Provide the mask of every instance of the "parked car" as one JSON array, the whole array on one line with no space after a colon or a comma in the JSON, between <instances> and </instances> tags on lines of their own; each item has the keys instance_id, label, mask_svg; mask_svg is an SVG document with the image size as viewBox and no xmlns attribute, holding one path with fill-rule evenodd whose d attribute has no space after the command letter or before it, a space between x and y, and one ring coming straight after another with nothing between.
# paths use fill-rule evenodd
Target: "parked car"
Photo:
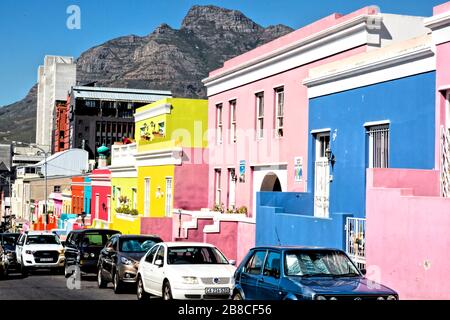
<instances>
[{"instance_id":1,"label":"parked car","mask_svg":"<svg viewBox=\"0 0 450 320\"><path fill-rule=\"evenodd\" d=\"M42 231L30 231L22 234L18 239L16 245L16 251L17 261L20 266L20 269L23 275L27 275L29 270L40 269L52 269L61 270L64 266L65 257L64 256L64 249L57 235L50 232Z\"/></svg>"},{"instance_id":2,"label":"parked car","mask_svg":"<svg viewBox=\"0 0 450 320\"><path fill-rule=\"evenodd\" d=\"M138 270L137 291L137 296L140 301L149 298L150 294L162 297L166 300L175 299L229 299L234 285L233 275L236 268L232 265L235 261L228 261L221 251L213 245L204 243L180 242L163 242L152 247L145 256L141 259Z\"/></svg>"},{"instance_id":3,"label":"parked car","mask_svg":"<svg viewBox=\"0 0 450 320\"><path fill-rule=\"evenodd\" d=\"M15 252L16 248L16 242L20 235L19 233L4 233L0 235L0 277L6 277L10 271L14 270L14 271L18 270L18 265Z\"/></svg>"},{"instance_id":4,"label":"parked car","mask_svg":"<svg viewBox=\"0 0 450 320\"><path fill-rule=\"evenodd\" d=\"M97 268L100 251L102 250L109 239L116 234L120 234L121 231L105 229L83 229L71 231L67 237L65 244L65 257L66 259L64 271L66 277L69 277L74 271L73 266L79 267L80 271L86 274L92 273L97 275Z\"/></svg>"},{"instance_id":5,"label":"parked car","mask_svg":"<svg viewBox=\"0 0 450 320\"><path fill-rule=\"evenodd\" d=\"M247 299L252 300L392 300L398 300L398 294L393 290L380 284L370 281L364 277L365 271L360 271L351 260L343 251L336 249L301 247L258 247L251 249L237 269L235 275L235 288L233 294L233 300Z\"/></svg>"},{"instance_id":6,"label":"parked car","mask_svg":"<svg viewBox=\"0 0 450 320\"><path fill-rule=\"evenodd\" d=\"M108 282L113 282L114 293L119 293L123 288L125 283L136 283L138 268L140 259L157 243L163 242L162 239L157 236L135 235L114 235L109 240L101 251L98 262L98 284L99 288L105 288Z\"/></svg>"}]
</instances>

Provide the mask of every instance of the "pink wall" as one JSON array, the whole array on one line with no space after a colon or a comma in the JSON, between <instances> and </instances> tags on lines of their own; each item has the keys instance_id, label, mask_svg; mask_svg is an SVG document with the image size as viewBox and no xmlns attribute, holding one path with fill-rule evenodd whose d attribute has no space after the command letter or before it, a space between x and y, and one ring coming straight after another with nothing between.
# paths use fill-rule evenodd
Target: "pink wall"
<instances>
[{"instance_id":1,"label":"pink wall","mask_svg":"<svg viewBox=\"0 0 450 320\"><path fill-rule=\"evenodd\" d=\"M92 219L100 219L108 222L109 215L107 206L108 196L111 196L111 180L110 171L105 169L98 169L93 171L91 175L92 184L92 188L91 211ZM99 212L96 211L96 196L97 192L99 195ZM111 206L113 205L113 201L111 199ZM103 204L105 205L105 209L103 209Z\"/></svg>"},{"instance_id":2,"label":"pink wall","mask_svg":"<svg viewBox=\"0 0 450 320\"><path fill-rule=\"evenodd\" d=\"M140 234L154 235L158 235L163 241L173 241L173 236L172 232L173 228L173 218L157 218L141 217L141 230Z\"/></svg>"},{"instance_id":3,"label":"pink wall","mask_svg":"<svg viewBox=\"0 0 450 320\"><path fill-rule=\"evenodd\" d=\"M208 185L209 181L208 176L208 163L184 163L180 166L175 166L174 190L174 198L173 207L185 210L199 210L208 207ZM184 151L188 156L192 153L193 154L197 151L203 152L203 149L184 149Z\"/></svg>"},{"instance_id":4,"label":"pink wall","mask_svg":"<svg viewBox=\"0 0 450 320\"><path fill-rule=\"evenodd\" d=\"M413 196L402 196L402 189L374 188L368 178L366 206L367 229L366 240L366 249L368 273L371 278L392 288L398 292L401 299L450 299L450 284L447 280L450 264L447 254L450 250L450 199L435 197ZM414 192L431 194L434 187L430 184L430 190L417 185L417 175L411 174L411 181L407 181L407 177L397 170L386 169L378 172L371 172L376 177L371 181L378 181L390 173L392 185L418 186L420 192ZM422 175L424 186L428 183L425 178L432 174L428 171Z\"/></svg>"}]
</instances>

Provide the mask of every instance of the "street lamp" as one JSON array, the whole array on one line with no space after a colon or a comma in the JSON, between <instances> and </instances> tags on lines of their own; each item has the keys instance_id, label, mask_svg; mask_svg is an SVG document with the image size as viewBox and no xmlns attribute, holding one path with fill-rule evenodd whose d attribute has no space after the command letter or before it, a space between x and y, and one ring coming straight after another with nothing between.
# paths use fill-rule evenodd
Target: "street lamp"
<instances>
[{"instance_id":1,"label":"street lamp","mask_svg":"<svg viewBox=\"0 0 450 320\"><path fill-rule=\"evenodd\" d=\"M22 146L26 146L38 149L39 150L44 154L45 160L44 158L45 176L45 197L44 214L45 218L44 223L44 230L46 231L47 230L48 210L47 212L48 201L47 180L47 174L48 176L47 167L47 160L48 154L49 152L45 150L36 144L34 143L26 143L18 141L12 141L12 144L15 145Z\"/></svg>"}]
</instances>

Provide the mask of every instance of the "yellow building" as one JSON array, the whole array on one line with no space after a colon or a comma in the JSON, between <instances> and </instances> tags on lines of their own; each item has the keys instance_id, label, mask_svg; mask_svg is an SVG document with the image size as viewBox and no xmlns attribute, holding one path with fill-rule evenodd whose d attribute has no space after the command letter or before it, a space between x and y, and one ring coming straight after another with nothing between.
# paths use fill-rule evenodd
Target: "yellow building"
<instances>
[{"instance_id":1,"label":"yellow building","mask_svg":"<svg viewBox=\"0 0 450 320\"><path fill-rule=\"evenodd\" d=\"M208 107L207 100L172 98L167 98L137 109L135 115L135 143L124 145L118 144L112 145L111 167L112 200L111 211L111 228L118 230L125 234L142 234L141 217L171 217L173 208L181 208L186 210L197 209L207 206L208 194L208 167L202 157L206 154L207 140L206 133L207 129Z\"/></svg>"}]
</instances>

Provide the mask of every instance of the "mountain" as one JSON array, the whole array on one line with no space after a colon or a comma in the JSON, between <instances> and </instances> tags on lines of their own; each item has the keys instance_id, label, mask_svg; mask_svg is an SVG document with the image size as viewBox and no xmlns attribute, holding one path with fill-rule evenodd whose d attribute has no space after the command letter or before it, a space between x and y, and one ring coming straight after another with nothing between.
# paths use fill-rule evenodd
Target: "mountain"
<instances>
[{"instance_id":1,"label":"mountain","mask_svg":"<svg viewBox=\"0 0 450 320\"><path fill-rule=\"evenodd\" d=\"M77 81L81 84L96 81L98 86L117 87L129 87L145 89L171 89L175 97L206 98L206 91L201 81L209 72L222 66L225 61L288 33L294 30L284 25L269 26L265 28L257 24L239 11L226 9L214 6L193 6L183 20L180 29L175 29L163 23L147 36L130 35L114 39L85 51L77 60ZM0 109L0 141L12 140L33 141L35 135L36 87L35 85L23 100Z\"/></svg>"}]
</instances>

